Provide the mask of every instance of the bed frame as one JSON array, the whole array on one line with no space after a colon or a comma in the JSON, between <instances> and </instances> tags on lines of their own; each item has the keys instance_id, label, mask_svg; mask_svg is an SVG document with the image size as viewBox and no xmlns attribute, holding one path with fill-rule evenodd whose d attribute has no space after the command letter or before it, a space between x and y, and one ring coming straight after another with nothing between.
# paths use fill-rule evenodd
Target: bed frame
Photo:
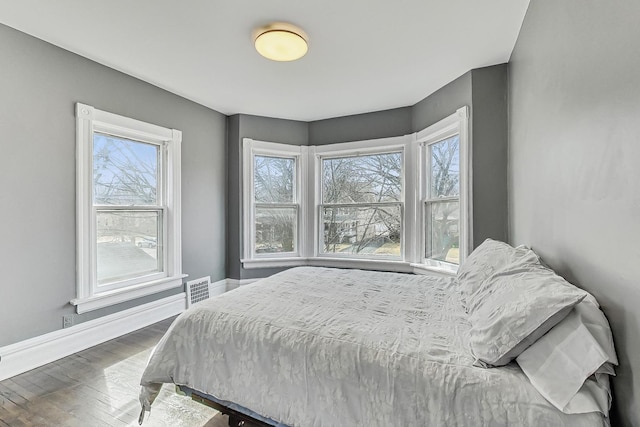
<instances>
[{"instance_id":1,"label":"bed frame","mask_svg":"<svg viewBox=\"0 0 640 427\"><path fill-rule=\"evenodd\" d=\"M269 424L238 411L211 400L193 390L189 390L191 399L194 401L212 408L224 414L229 416L228 427L275 427L271 424Z\"/></svg>"}]
</instances>

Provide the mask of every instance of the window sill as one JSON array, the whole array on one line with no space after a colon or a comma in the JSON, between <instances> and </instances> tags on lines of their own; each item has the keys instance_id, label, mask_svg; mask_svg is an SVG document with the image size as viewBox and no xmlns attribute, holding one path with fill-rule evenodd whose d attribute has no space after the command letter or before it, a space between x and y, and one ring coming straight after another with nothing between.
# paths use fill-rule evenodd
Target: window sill
<instances>
[{"instance_id":1,"label":"window sill","mask_svg":"<svg viewBox=\"0 0 640 427\"><path fill-rule=\"evenodd\" d=\"M370 259L346 259L334 257L317 257L315 258L310 258L307 265L314 266L318 266L342 268L350 268L368 270L373 270L399 272L412 272L409 262L384 259L380 260Z\"/></svg>"},{"instance_id":2,"label":"window sill","mask_svg":"<svg viewBox=\"0 0 640 427\"><path fill-rule=\"evenodd\" d=\"M420 274L425 275L433 275L445 277L456 277L456 272L446 268L402 261L383 259L382 260L329 257L283 257L279 258L247 259L240 260L244 269L274 268L283 267L310 266L345 268L386 271Z\"/></svg>"},{"instance_id":3,"label":"window sill","mask_svg":"<svg viewBox=\"0 0 640 427\"><path fill-rule=\"evenodd\" d=\"M409 265L413 268L412 272L416 274L429 275L434 275L448 277L456 277L457 273L449 269L421 264L413 263Z\"/></svg>"},{"instance_id":4,"label":"window sill","mask_svg":"<svg viewBox=\"0 0 640 427\"><path fill-rule=\"evenodd\" d=\"M308 263L309 259L301 257L276 257L272 258L240 259L244 269L272 268L277 267L289 267L309 265Z\"/></svg>"},{"instance_id":5,"label":"window sill","mask_svg":"<svg viewBox=\"0 0 640 427\"><path fill-rule=\"evenodd\" d=\"M102 308L131 300L167 290L183 286L183 279L188 275L182 274L179 275L160 279L124 288L101 293L85 298L79 298L71 300L70 303L76 306L77 313L80 314Z\"/></svg>"},{"instance_id":6,"label":"window sill","mask_svg":"<svg viewBox=\"0 0 640 427\"><path fill-rule=\"evenodd\" d=\"M413 271L410 264L404 261L363 259L356 259L352 258L348 259L333 257L312 257L308 258L300 257L294 257L286 258L243 259L241 260L244 269L272 268L283 267L308 266L314 266L371 270L377 270L409 273Z\"/></svg>"}]
</instances>

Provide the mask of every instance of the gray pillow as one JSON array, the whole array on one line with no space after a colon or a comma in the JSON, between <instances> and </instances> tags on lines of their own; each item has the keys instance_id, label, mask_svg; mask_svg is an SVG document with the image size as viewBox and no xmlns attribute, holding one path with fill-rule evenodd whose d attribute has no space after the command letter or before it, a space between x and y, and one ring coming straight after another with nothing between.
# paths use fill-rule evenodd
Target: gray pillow
<instances>
[{"instance_id":1,"label":"gray pillow","mask_svg":"<svg viewBox=\"0 0 640 427\"><path fill-rule=\"evenodd\" d=\"M457 275L461 288L461 293L463 302L468 310L468 299L475 293L482 283L499 270L517 261L523 262L534 263L539 262L537 255L531 250L525 247L519 247L515 248L506 243L490 239L486 239L483 243L476 248L467 258L463 264L459 267Z\"/></svg>"},{"instance_id":2,"label":"gray pillow","mask_svg":"<svg viewBox=\"0 0 640 427\"><path fill-rule=\"evenodd\" d=\"M485 279L470 297L468 303L469 316L472 327L470 333L470 343L472 351L480 366L499 366L507 364L563 319L573 307L586 297L587 293L572 285L549 269L539 264L516 261Z\"/></svg>"}]
</instances>

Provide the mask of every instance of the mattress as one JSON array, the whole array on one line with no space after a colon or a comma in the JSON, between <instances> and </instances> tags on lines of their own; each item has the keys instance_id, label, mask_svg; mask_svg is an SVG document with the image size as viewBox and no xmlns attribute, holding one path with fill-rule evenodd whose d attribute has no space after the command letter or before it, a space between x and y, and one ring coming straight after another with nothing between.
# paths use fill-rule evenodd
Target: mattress
<instances>
[{"instance_id":1,"label":"mattress","mask_svg":"<svg viewBox=\"0 0 640 427\"><path fill-rule=\"evenodd\" d=\"M359 426L418 426L435 425L458 426L601 426L607 424L600 413L568 415L557 410L535 390L517 364L487 369L473 366L468 337L471 325L463 308L456 279L420 275L300 266L197 304L178 317L156 347L142 376L140 397L144 409L149 410L163 383L175 383L241 406L283 424L294 427Z\"/></svg>"}]
</instances>

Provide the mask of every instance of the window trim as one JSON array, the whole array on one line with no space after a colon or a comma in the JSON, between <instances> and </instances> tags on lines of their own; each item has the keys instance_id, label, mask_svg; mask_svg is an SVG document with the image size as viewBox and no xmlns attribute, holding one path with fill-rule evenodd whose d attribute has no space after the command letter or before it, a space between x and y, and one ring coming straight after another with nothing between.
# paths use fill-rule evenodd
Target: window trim
<instances>
[{"instance_id":1,"label":"window trim","mask_svg":"<svg viewBox=\"0 0 640 427\"><path fill-rule=\"evenodd\" d=\"M77 268L76 287L76 297L69 302L76 307L77 313L82 313L174 288L182 286L182 279L187 276L182 274L181 231L181 149L182 133L178 130L166 128L97 109L92 106L76 102L76 264ZM96 249L94 244L96 236L96 210L93 204L93 132L104 133L118 137L154 144L161 147L163 160L160 166L162 170L160 182L161 193L160 202L163 212L163 227L165 243L163 248L164 272L127 280L117 284L98 287L96 272ZM156 205L150 209L159 209Z\"/></svg>"},{"instance_id":2,"label":"window trim","mask_svg":"<svg viewBox=\"0 0 640 427\"><path fill-rule=\"evenodd\" d=\"M418 269L455 273L460 265L431 259L426 257L426 234L427 230L426 217L426 203L434 200L429 198L429 180L430 174L429 155L429 145L434 144L455 135L459 135L460 153L460 195L458 199L460 204L460 264L464 262L473 246L472 195L472 148L469 127L469 108L464 106L451 115L436 123L416 133L416 141L419 147L419 187L418 200L419 204L416 210L420 233L420 242L416 259L420 260L418 264L412 265Z\"/></svg>"},{"instance_id":3,"label":"window trim","mask_svg":"<svg viewBox=\"0 0 640 427\"><path fill-rule=\"evenodd\" d=\"M308 147L304 146L289 145L243 138L242 184L243 194L243 204L242 208L243 222L240 232L243 245L243 256L241 262L245 268L262 268L276 265L281 266L305 265L306 240L304 231L307 223L306 192L307 179L305 171ZM294 202L276 205L281 206L297 205L297 219L295 252L290 252L279 254L268 254L260 255L255 253L255 206L263 203L254 204L254 156L267 156L286 158L292 158L296 159L296 165Z\"/></svg>"}]
</instances>

